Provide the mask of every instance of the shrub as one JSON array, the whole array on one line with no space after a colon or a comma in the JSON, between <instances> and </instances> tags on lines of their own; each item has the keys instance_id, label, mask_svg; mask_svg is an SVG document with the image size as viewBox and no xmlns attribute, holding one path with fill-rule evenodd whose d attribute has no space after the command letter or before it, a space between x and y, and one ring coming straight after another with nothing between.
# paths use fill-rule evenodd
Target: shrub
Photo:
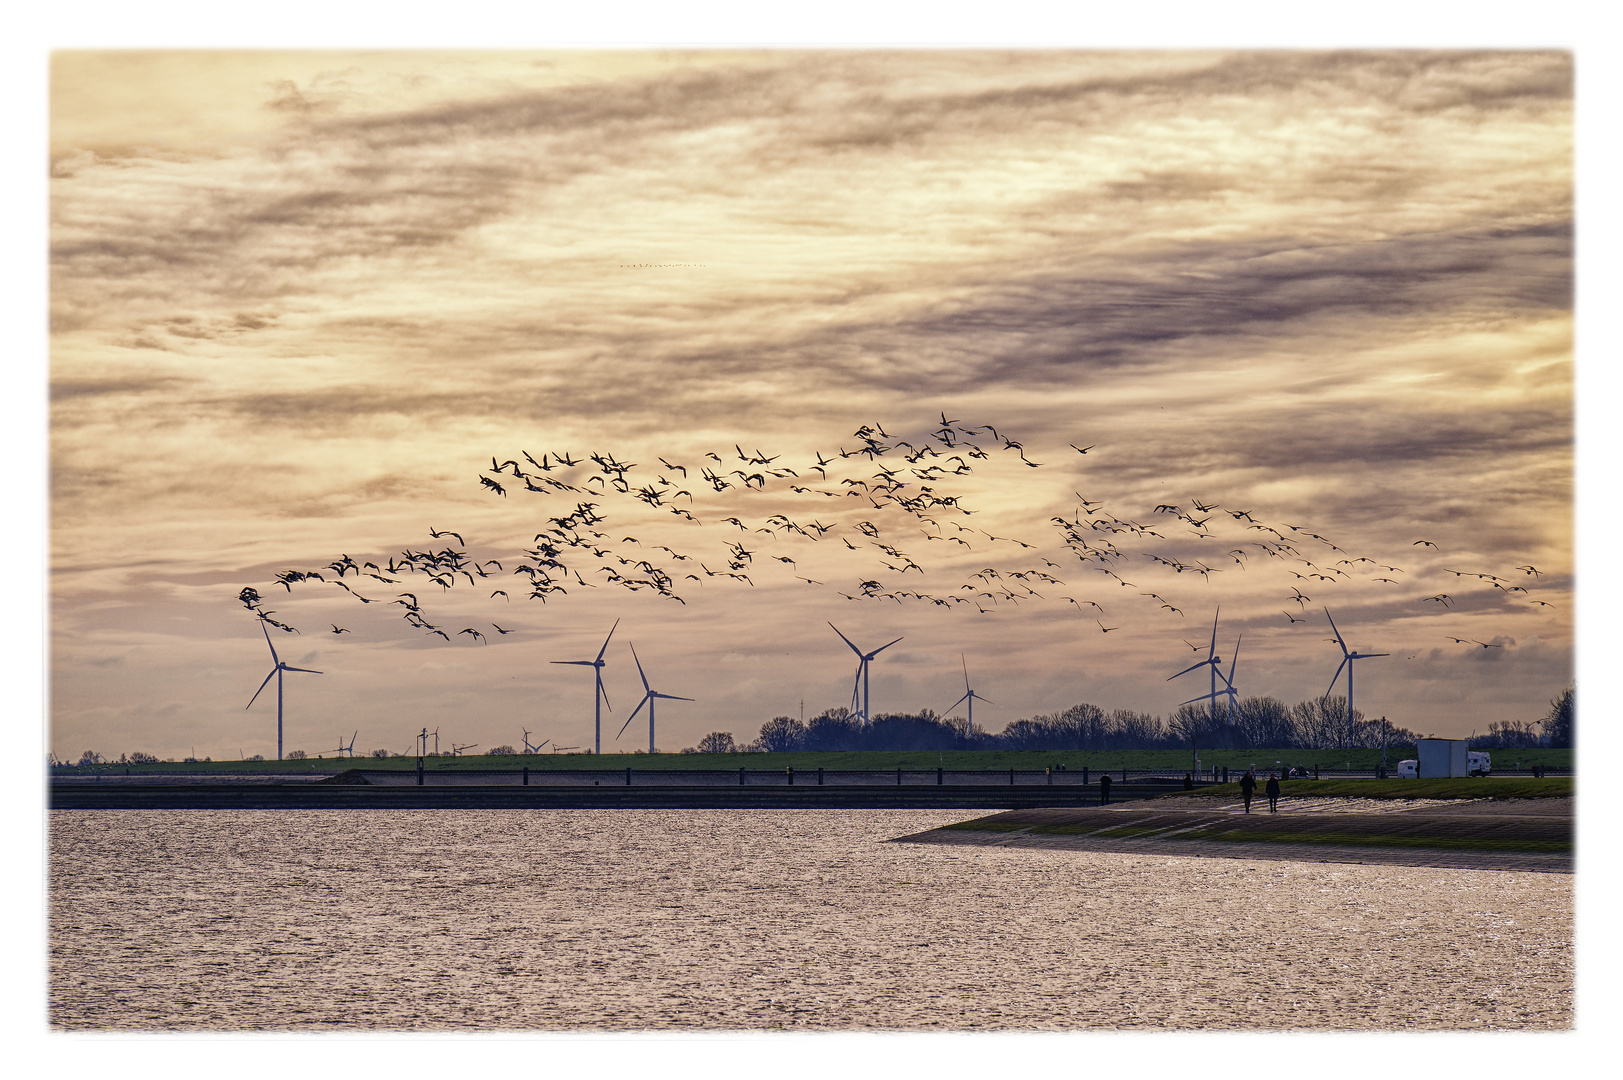
<instances>
[{"instance_id":1,"label":"shrub","mask_svg":"<svg viewBox=\"0 0 1623 1080\"><path fill-rule=\"evenodd\" d=\"M370 752L370 756L373 758L387 758L391 756L391 752L386 749L375 749Z\"/></svg>"},{"instance_id":2,"label":"shrub","mask_svg":"<svg viewBox=\"0 0 1623 1080\"><path fill-rule=\"evenodd\" d=\"M159 760L156 755L140 752L134 752L128 755L128 762L134 764L156 764Z\"/></svg>"},{"instance_id":3,"label":"shrub","mask_svg":"<svg viewBox=\"0 0 1623 1080\"><path fill-rule=\"evenodd\" d=\"M490 748L488 752L488 756L513 756L516 752L512 746L504 744Z\"/></svg>"},{"instance_id":4,"label":"shrub","mask_svg":"<svg viewBox=\"0 0 1623 1080\"><path fill-rule=\"evenodd\" d=\"M303 750L296 750L289 752L286 756L288 760L301 760L306 759L308 755Z\"/></svg>"}]
</instances>

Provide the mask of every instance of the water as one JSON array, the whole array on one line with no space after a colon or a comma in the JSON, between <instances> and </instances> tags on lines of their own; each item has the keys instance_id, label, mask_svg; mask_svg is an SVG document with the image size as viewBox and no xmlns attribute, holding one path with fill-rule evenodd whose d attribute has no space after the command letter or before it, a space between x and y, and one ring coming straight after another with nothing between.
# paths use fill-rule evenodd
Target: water
<instances>
[{"instance_id":1,"label":"water","mask_svg":"<svg viewBox=\"0 0 1623 1080\"><path fill-rule=\"evenodd\" d=\"M1572 875L890 844L884 840L975 815L962 811L233 811L59 811L51 814L50 1019L64 1030L728 1030L1428 1029L1561 1028L1573 1025Z\"/></svg>"}]
</instances>

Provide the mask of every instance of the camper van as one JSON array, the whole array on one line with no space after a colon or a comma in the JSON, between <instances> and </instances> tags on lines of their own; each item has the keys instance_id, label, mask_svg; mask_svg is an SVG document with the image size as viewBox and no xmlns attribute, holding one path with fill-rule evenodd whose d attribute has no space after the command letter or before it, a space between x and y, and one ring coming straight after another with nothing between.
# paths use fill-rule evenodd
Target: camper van
<instances>
[{"instance_id":1,"label":"camper van","mask_svg":"<svg viewBox=\"0 0 1623 1080\"><path fill-rule=\"evenodd\" d=\"M1472 751L1467 754L1469 776L1487 776L1491 774L1491 766L1490 755L1486 752L1478 752Z\"/></svg>"},{"instance_id":2,"label":"camper van","mask_svg":"<svg viewBox=\"0 0 1623 1080\"><path fill-rule=\"evenodd\" d=\"M1397 778L1402 779L1413 779L1417 778L1417 770L1418 762L1414 759L1407 759L1398 762L1397 769Z\"/></svg>"}]
</instances>

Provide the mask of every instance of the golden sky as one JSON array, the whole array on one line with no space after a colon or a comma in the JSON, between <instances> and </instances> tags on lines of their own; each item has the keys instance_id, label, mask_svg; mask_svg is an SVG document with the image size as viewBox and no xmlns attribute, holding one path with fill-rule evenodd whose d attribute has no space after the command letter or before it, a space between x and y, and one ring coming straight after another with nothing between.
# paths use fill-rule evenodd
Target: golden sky
<instances>
[{"instance_id":1,"label":"golden sky","mask_svg":"<svg viewBox=\"0 0 1623 1080\"><path fill-rule=\"evenodd\" d=\"M606 676L616 731L641 694L628 641L657 689L698 699L660 708L662 749L850 702L853 659L828 622L869 648L902 637L872 668L875 711L940 710L962 694L961 653L988 706L975 719L990 728L1085 701L1165 715L1203 688L1170 682L1221 607L1220 653L1243 633L1236 687L1291 702L1323 693L1340 659L1325 608L1354 649L1392 654L1358 666L1357 707L1417 731L1455 736L1537 716L1570 679L1573 660L1572 57L1554 51L754 51L734 52L58 52L51 67L51 750L274 754L274 701L242 708L271 665L256 621L234 598L247 585L301 633L277 635L284 660L325 674L289 677L287 747L326 752L359 728L357 747L404 750L422 725L483 747L531 736L586 746L591 734L591 677L548 661L590 657L619 618ZM574 501L482 485L493 460L596 451L639 464L634 480L761 452L802 473L871 424L918 446L945 416L1019 440L1034 469L995 439L974 474L938 484L963 495L974 549L926 538L916 522L872 519L922 570L897 576L833 540L861 540L857 500L789 490L713 493L700 526L621 498L604 501L614 530L722 568L738 515L758 545L749 583L674 573L683 604L603 583L532 601L508 570L539 530ZM437 546L428 530L457 530L475 558L502 560L511 600L468 586L433 597L437 625L486 633L443 641L403 622L390 585L369 606L318 582L285 592L274 575ZM987 606L847 598L866 580L945 596L988 566L1006 574L1030 567L1062 580ZM1118 535L1120 585L1065 544L1052 519L1085 517L1093 504L1162 535ZM1349 559L1332 583L1256 547L1255 522L1292 536L1318 570ZM825 540L755 533L775 513L837 525ZM1209 538L1156 507L1215 505ZM1218 571L1180 574L1149 555Z\"/></svg>"}]
</instances>

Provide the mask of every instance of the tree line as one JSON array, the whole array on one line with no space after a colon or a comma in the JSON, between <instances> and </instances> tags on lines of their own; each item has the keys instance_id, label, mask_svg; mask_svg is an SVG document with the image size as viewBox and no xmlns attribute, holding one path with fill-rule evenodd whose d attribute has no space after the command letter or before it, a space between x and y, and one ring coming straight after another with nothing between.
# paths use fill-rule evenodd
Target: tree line
<instances>
[{"instance_id":1,"label":"tree line","mask_svg":"<svg viewBox=\"0 0 1623 1080\"><path fill-rule=\"evenodd\" d=\"M1339 749L1413 746L1420 734L1353 710L1349 722L1346 697L1326 696L1288 704L1267 696L1242 699L1233 708L1184 705L1168 718L1121 709L1109 710L1084 702L1060 712L1019 719L992 733L959 718L942 718L928 708L916 714L882 714L866 726L844 706L830 709L805 722L789 716L777 716L763 724L756 739L742 744L729 732L713 732L682 753L997 750L1068 750L1091 751L1176 749L1194 746L1207 749ZM1570 748L1574 743L1575 691L1571 686L1552 702L1549 713L1537 722L1495 722L1486 736L1472 737L1472 746L1479 749Z\"/></svg>"}]
</instances>

